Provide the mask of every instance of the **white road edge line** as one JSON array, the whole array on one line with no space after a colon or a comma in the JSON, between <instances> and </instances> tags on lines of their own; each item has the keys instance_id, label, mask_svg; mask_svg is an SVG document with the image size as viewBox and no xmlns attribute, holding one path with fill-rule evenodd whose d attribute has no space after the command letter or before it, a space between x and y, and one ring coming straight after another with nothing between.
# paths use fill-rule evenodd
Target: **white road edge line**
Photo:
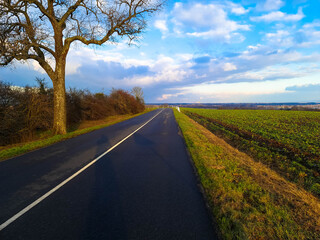
<instances>
[{"instance_id":1,"label":"white road edge line","mask_svg":"<svg viewBox=\"0 0 320 240\"><path fill-rule=\"evenodd\" d=\"M29 205L16 214L5 222L0 225L0 231L7 227L10 224L27 212L46 198L59 189L64 185L70 181L82 172L88 168L100 159L127 139L146 125L163 111L164 109L158 113L141 126L133 132L126 137L110 148L105 152L93 160L88 164L79 170L71 176L65 180L45 194Z\"/></svg>"}]
</instances>

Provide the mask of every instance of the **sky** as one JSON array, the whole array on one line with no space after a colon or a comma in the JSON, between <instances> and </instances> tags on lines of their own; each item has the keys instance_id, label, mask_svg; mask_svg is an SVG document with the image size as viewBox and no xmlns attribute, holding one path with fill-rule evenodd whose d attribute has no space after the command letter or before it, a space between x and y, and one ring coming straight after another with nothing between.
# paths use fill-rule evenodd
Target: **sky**
<instances>
[{"instance_id":1,"label":"sky","mask_svg":"<svg viewBox=\"0 0 320 240\"><path fill-rule=\"evenodd\" d=\"M243 102L247 103L284 102L320 102L320 0L295 0L289 1L275 0L201 1L178 1L168 0L162 11L148 19L148 26L138 43L128 47L127 39L120 39L117 44L106 44L101 47L87 47L78 43L72 46L67 59L66 86L90 90L94 92L104 92L108 94L113 87L129 90L136 86L142 87L146 103L233 103ZM19 86L35 85L35 77L45 78L49 83L50 80L36 62L31 61L26 63L15 63L12 67L0 68L0 80Z\"/></svg>"}]
</instances>

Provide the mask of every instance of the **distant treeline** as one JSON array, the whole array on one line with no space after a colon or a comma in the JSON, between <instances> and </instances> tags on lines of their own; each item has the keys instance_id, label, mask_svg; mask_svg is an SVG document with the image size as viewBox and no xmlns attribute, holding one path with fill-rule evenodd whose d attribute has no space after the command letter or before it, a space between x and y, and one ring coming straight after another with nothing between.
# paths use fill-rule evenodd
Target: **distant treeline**
<instances>
[{"instance_id":1,"label":"distant treeline","mask_svg":"<svg viewBox=\"0 0 320 240\"><path fill-rule=\"evenodd\" d=\"M309 103L180 103L162 104L160 105L165 107L172 106L176 106L188 108L192 108L215 109L227 109L234 110L238 109L247 110L253 109L251 110L286 110L291 111L289 110L296 111L320 111L320 102L318 103L311 102ZM159 104L154 104L155 106L159 106Z\"/></svg>"},{"instance_id":2,"label":"distant treeline","mask_svg":"<svg viewBox=\"0 0 320 240\"><path fill-rule=\"evenodd\" d=\"M42 79L37 79L38 87L16 87L12 86L8 83L0 81L0 146L26 141L33 139L34 135L40 132L48 131L52 128L53 120L53 88L47 87L46 82ZM84 120L96 120L103 119L109 116L125 114L135 114L143 111L145 107L142 95L134 96L128 92L120 89L113 89L109 96L102 93L92 93L88 90L81 90L70 88L66 94L67 116L67 123L69 127L78 123Z\"/></svg>"}]
</instances>

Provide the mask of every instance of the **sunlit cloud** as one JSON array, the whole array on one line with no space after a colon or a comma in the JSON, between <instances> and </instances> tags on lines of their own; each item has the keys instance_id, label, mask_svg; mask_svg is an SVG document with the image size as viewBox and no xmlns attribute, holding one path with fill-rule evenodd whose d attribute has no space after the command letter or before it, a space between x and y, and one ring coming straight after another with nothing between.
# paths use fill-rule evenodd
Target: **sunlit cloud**
<instances>
[{"instance_id":1,"label":"sunlit cloud","mask_svg":"<svg viewBox=\"0 0 320 240\"><path fill-rule=\"evenodd\" d=\"M217 40L229 42L235 37L243 41L245 37L239 37L240 34L239 31L249 31L251 27L247 24L242 24L235 21L229 19L226 9L228 9L228 6L217 4L207 4L207 5L199 3L191 4L176 3L173 10L173 18L172 20L179 35L189 36L190 37L209 38ZM230 9L233 12L237 12L237 14L243 14L247 11L244 8L238 5L232 5Z\"/></svg>"},{"instance_id":2,"label":"sunlit cloud","mask_svg":"<svg viewBox=\"0 0 320 240\"><path fill-rule=\"evenodd\" d=\"M168 30L167 23L166 25L166 20L156 20L154 26L155 24L155 27L159 29L163 32L167 32Z\"/></svg>"},{"instance_id":3,"label":"sunlit cloud","mask_svg":"<svg viewBox=\"0 0 320 240\"><path fill-rule=\"evenodd\" d=\"M308 91L309 93L314 92L304 100L309 101L316 97L316 94L319 89L320 84L315 83L320 76L320 74L318 73L309 78L279 79L278 84L275 86L273 81L249 82L241 82L232 84L228 83L219 84L211 83L198 84L186 87L176 88L169 89L170 94L163 94L159 101L170 102L175 102L177 97L184 96L190 96L190 102L204 102L202 103L211 102L246 102L246 100L252 99L256 96L260 97L265 96L265 99L270 99L270 102L277 102L277 99L271 100L273 96L289 95L293 97L295 92L304 92ZM299 95L299 100L303 99L303 95ZM301 81L305 84L301 86Z\"/></svg>"},{"instance_id":4,"label":"sunlit cloud","mask_svg":"<svg viewBox=\"0 0 320 240\"><path fill-rule=\"evenodd\" d=\"M259 11L271 11L278 10L285 5L285 2L281 0L266 0L264 1L259 1L256 8Z\"/></svg>"},{"instance_id":5,"label":"sunlit cloud","mask_svg":"<svg viewBox=\"0 0 320 240\"><path fill-rule=\"evenodd\" d=\"M279 11L271 12L261 16L257 16L249 18L253 21L260 22L262 21L267 22L274 22L279 21L288 22L292 22L299 21L305 17L305 14L304 16L301 6L298 10L297 14L289 14Z\"/></svg>"},{"instance_id":6,"label":"sunlit cloud","mask_svg":"<svg viewBox=\"0 0 320 240\"><path fill-rule=\"evenodd\" d=\"M242 15L247 13L251 10L247 9L245 9L242 5L234 3L229 1L230 2L226 2L226 7L230 9L231 13L232 13L236 15Z\"/></svg>"},{"instance_id":7,"label":"sunlit cloud","mask_svg":"<svg viewBox=\"0 0 320 240\"><path fill-rule=\"evenodd\" d=\"M230 71L237 70L237 68L234 64L230 63L225 63L223 67L223 70L226 71Z\"/></svg>"}]
</instances>

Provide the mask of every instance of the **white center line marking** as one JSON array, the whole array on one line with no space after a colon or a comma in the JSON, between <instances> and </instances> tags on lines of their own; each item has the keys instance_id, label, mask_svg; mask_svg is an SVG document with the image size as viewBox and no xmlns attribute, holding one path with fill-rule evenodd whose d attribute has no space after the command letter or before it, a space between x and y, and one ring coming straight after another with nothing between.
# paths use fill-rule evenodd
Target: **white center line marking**
<instances>
[{"instance_id":1,"label":"white center line marking","mask_svg":"<svg viewBox=\"0 0 320 240\"><path fill-rule=\"evenodd\" d=\"M31 209L63 186L92 165L100 159L127 139L146 125L163 111L165 109L163 109L141 126L133 132L126 137L110 148L105 152L93 160L88 164L79 170L71 176L65 180L45 194L29 205L16 214L5 222L0 225L0 231L7 227L10 224L27 212Z\"/></svg>"}]
</instances>

